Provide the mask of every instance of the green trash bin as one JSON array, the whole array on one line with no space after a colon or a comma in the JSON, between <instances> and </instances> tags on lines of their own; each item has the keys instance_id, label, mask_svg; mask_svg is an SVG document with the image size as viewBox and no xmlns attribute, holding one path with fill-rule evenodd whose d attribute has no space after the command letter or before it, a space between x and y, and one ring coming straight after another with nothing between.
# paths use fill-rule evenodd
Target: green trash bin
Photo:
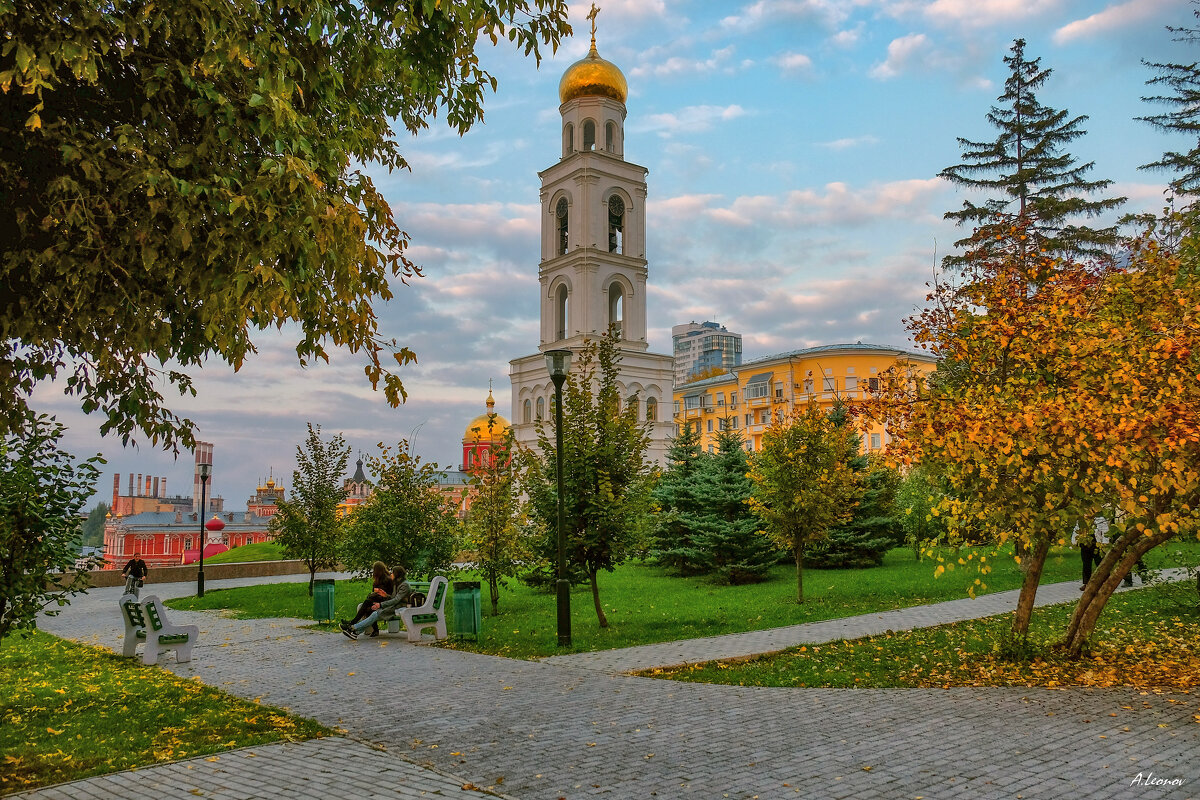
<instances>
[{"instance_id":1,"label":"green trash bin","mask_svg":"<svg viewBox=\"0 0 1200 800\"><path fill-rule=\"evenodd\" d=\"M480 581L456 581L453 585L453 602L454 620L453 633L456 638L474 638L477 642L481 627L481 600Z\"/></svg>"},{"instance_id":2,"label":"green trash bin","mask_svg":"<svg viewBox=\"0 0 1200 800\"><path fill-rule=\"evenodd\" d=\"M313 590L313 618L318 621L334 619L334 579L315 579Z\"/></svg>"}]
</instances>

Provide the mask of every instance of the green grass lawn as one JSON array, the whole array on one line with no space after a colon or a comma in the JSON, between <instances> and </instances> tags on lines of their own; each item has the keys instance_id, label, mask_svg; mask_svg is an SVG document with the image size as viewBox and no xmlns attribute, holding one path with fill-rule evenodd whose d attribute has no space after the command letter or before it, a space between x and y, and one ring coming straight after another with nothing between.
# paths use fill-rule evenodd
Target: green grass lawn
<instances>
[{"instance_id":1,"label":"green grass lawn","mask_svg":"<svg viewBox=\"0 0 1200 800\"><path fill-rule=\"evenodd\" d=\"M282 547L274 542L262 542L237 547L211 557L205 557L205 563L212 564L263 561L276 561L284 559Z\"/></svg>"},{"instance_id":2,"label":"green grass lawn","mask_svg":"<svg viewBox=\"0 0 1200 800\"><path fill-rule=\"evenodd\" d=\"M1121 686L1192 689L1200 682L1200 607L1194 582L1169 586L1160 585L1117 594L1108 602L1095 631L1091 650L1083 660L1071 661L1053 645L1061 638L1074 609L1074 603L1036 609L1031 625L1030 648L1018 659L1005 644L1012 614L906 632L790 649L782 653L734 663L715 662L674 670L654 670L647 674L691 682L784 687L861 687L866 688L979 686Z\"/></svg>"},{"instance_id":3,"label":"green grass lawn","mask_svg":"<svg viewBox=\"0 0 1200 800\"><path fill-rule=\"evenodd\" d=\"M974 566L983 555L995 566L981 593L1017 588L1022 576L1010 556L993 556L990 547L939 551L948 570L935 579L936 560L915 561L910 550L897 548L886 555L883 567L863 570L805 570L805 604L796 604L794 568L777 566L766 583L741 586L716 585L703 578L679 578L655 567L632 562L600 577L600 597L610 624L606 630L598 627L589 588L582 586L572 590L573 653L785 626L961 598L980 576ZM515 580L500 593L500 614L492 617L488 589L483 586L483 630L479 641L451 642L452 647L518 658L534 658L563 652L556 644L555 595L536 591ZM311 617L313 605L304 583L249 587L207 592L204 599L182 598L167 603L180 609L226 609L238 617ZM1055 547L1047 561L1043 583L1079 579L1080 569L1078 550ZM349 617L369 589L366 581L339 581L334 590L338 617ZM1200 546L1190 545L1183 548L1193 564L1200 556ZM1148 566L1160 566L1163 557L1155 553ZM453 600L446 605L453 631Z\"/></svg>"},{"instance_id":4,"label":"green grass lawn","mask_svg":"<svg viewBox=\"0 0 1200 800\"><path fill-rule=\"evenodd\" d=\"M38 631L27 639L17 634L6 638L0 648L0 795L80 778L282 740L302 740L333 733L314 721L291 716L279 709L236 698L224 692L100 648L78 645Z\"/></svg>"}]
</instances>

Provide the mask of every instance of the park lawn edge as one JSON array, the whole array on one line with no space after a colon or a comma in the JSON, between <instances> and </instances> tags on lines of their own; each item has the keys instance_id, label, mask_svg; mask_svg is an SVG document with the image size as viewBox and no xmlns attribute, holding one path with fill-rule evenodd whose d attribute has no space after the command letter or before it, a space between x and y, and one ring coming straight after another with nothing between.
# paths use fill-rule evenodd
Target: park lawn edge
<instances>
[{"instance_id":1,"label":"park lawn edge","mask_svg":"<svg viewBox=\"0 0 1200 800\"><path fill-rule=\"evenodd\" d=\"M1125 687L1142 690L1168 690L1189 693L1200 684L1200 607L1172 603L1171 597L1179 598L1179 586L1153 584L1114 596L1101 619L1088 651L1079 661L1070 660L1057 644L1075 606L1074 601L1037 608L1028 644L1016 645L1008 632L1013 612L929 627L791 647L771 653L639 671L634 675L687 682L763 687L877 689L1008 687L1060 689ZM910 669L895 668L899 664L912 664ZM1200 724L1200 712L1193 719Z\"/></svg>"}]
</instances>

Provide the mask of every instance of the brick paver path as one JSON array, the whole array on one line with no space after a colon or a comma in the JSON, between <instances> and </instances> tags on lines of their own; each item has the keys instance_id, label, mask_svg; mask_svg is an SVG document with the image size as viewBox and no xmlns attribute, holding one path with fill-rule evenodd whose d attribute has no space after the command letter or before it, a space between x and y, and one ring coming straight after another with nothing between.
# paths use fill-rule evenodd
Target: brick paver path
<instances>
[{"instance_id":1,"label":"brick paver path","mask_svg":"<svg viewBox=\"0 0 1200 800\"><path fill-rule=\"evenodd\" d=\"M603 665L575 656L528 662L407 644L396 637L350 641L336 634L303 630L297 620L238 621L211 614L173 612L171 617L201 625L201 642L188 665L166 658L166 669L345 729L351 738L261 747L175 765L154 767L29 793L26 798L212 797L227 800L263 797L320 798L480 796L463 785L490 789L520 800L567 798L928 798L1200 798L1200 699L1196 694L1126 690L962 689L942 690L825 690L695 685L615 674L632 663L647 664L644 651ZM42 627L70 638L115 647L122 636L113 590L95 590ZM147 586L161 597L192 593L191 585ZM1183 782L1178 786L1130 785L1151 775ZM901 629L905 618L888 613L870 623ZM910 610L917 625L938 606Z\"/></svg>"}]
</instances>

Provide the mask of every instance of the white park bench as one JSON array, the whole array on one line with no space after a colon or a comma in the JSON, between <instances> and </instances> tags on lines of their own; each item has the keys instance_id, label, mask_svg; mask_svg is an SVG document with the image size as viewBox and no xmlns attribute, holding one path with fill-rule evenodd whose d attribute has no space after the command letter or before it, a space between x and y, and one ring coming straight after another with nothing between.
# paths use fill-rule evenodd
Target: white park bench
<instances>
[{"instance_id":1,"label":"white park bench","mask_svg":"<svg viewBox=\"0 0 1200 800\"><path fill-rule=\"evenodd\" d=\"M145 619L141 609L140 602L137 595L129 593L122 596L119 600L119 604L125 628L123 644L123 656L128 657L135 657L137 645L144 642L146 638L145 627Z\"/></svg>"},{"instance_id":2,"label":"white park bench","mask_svg":"<svg viewBox=\"0 0 1200 800\"><path fill-rule=\"evenodd\" d=\"M169 650L175 650L178 663L190 661L192 647L199 635L199 628L195 625L171 625L166 617L165 610L157 596L152 595L143 599L140 604L144 620L145 649L143 655L143 663L147 665L156 664L159 656Z\"/></svg>"},{"instance_id":3,"label":"white park bench","mask_svg":"<svg viewBox=\"0 0 1200 800\"><path fill-rule=\"evenodd\" d=\"M420 606L400 609L399 616L407 632L408 642L420 642L422 630L433 626L436 640L447 639L447 632L444 607L447 593L448 580L443 576L436 576L431 580L425 603Z\"/></svg>"}]
</instances>

